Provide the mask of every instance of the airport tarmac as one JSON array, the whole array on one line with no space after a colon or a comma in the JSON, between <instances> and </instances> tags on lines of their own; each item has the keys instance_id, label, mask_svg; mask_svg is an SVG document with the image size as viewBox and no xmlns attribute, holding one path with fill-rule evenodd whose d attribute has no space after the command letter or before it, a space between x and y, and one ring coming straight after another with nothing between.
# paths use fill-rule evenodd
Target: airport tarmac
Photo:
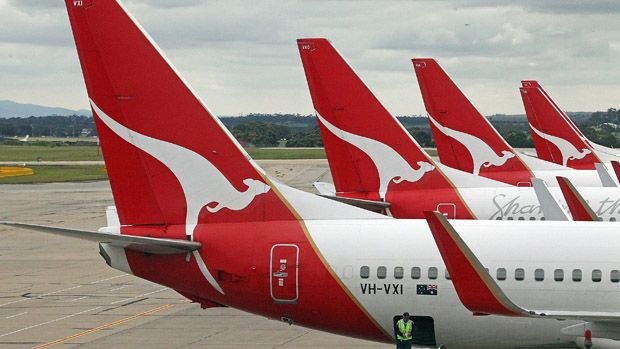
<instances>
[{"instance_id":1,"label":"airport tarmac","mask_svg":"<svg viewBox=\"0 0 620 349\"><path fill-rule=\"evenodd\" d=\"M41 233L2 227L0 249L0 348L239 348L389 348L393 346L348 338L286 324L229 308L201 309L199 305L190 303L174 291L110 268L98 254L98 245L93 243ZM114 204L108 182L86 182L31 185L0 185L0 219L96 230L105 224L105 207ZM312 181L332 181L326 160L267 160L258 162L270 175L297 188L310 191Z\"/></svg>"}]
</instances>

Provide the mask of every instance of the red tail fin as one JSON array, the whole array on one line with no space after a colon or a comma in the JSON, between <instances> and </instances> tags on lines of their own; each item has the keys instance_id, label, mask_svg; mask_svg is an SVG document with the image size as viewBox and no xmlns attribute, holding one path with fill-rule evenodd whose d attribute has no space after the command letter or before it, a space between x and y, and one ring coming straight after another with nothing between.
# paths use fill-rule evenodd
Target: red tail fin
<instances>
[{"instance_id":1,"label":"red tail fin","mask_svg":"<svg viewBox=\"0 0 620 349\"><path fill-rule=\"evenodd\" d=\"M470 216L450 181L436 168L434 163L405 129L385 108L327 39L298 39L298 46L321 131L336 190L344 195L359 196L370 199L387 199L392 205L390 209L395 217L412 218L406 212L411 213L414 209L418 209L417 217L421 217L424 206L435 210L438 202L451 202L461 206L456 210ZM423 189L444 189L440 195L422 197ZM408 200L408 208L400 201L403 195L417 195L419 200Z\"/></svg>"},{"instance_id":2,"label":"red tail fin","mask_svg":"<svg viewBox=\"0 0 620 349\"><path fill-rule=\"evenodd\" d=\"M596 156L589 145L574 129L572 122L567 121L568 117L563 113L540 87L521 87L520 91L536 149L539 158L548 161L578 169L594 169L597 162L602 162ZM529 81L521 84L534 84Z\"/></svg>"},{"instance_id":3,"label":"red tail fin","mask_svg":"<svg viewBox=\"0 0 620 349\"><path fill-rule=\"evenodd\" d=\"M442 163L458 169L515 185L530 182L531 172L485 117L480 114L452 80L433 58L415 58L413 63L427 111L430 117L430 122L440 158Z\"/></svg>"},{"instance_id":4,"label":"red tail fin","mask_svg":"<svg viewBox=\"0 0 620 349\"><path fill-rule=\"evenodd\" d=\"M522 87L531 87L538 88L547 98L553 105L557 111L559 111L566 123L570 125L571 129L576 133L583 139L588 143L588 142L585 136L581 131L572 121L567 114L562 111L562 110L546 91L539 83L538 81L534 80L521 80Z\"/></svg>"},{"instance_id":5,"label":"red tail fin","mask_svg":"<svg viewBox=\"0 0 620 349\"><path fill-rule=\"evenodd\" d=\"M186 225L187 234L191 235L200 215L202 222L221 222L278 219L295 219L271 188L263 175L247 160L248 156L179 76L157 47L116 1L76 1L66 0L66 4L114 196L121 225L172 224Z\"/></svg>"}]
</instances>

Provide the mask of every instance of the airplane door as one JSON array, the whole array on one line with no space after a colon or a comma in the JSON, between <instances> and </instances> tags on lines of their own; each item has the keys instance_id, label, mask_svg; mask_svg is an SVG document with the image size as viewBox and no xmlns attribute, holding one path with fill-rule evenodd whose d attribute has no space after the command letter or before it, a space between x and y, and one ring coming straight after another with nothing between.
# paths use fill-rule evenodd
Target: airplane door
<instances>
[{"instance_id":1,"label":"airplane door","mask_svg":"<svg viewBox=\"0 0 620 349\"><path fill-rule=\"evenodd\" d=\"M437 205L437 211L443 214L446 218L451 219L455 219L456 217L456 205L453 203L441 203Z\"/></svg>"},{"instance_id":2,"label":"airplane door","mask_svg":"<svg viewBox=\"0 0 620 349\"><path fill-rule=\"evenodd\" d=\"M277 244L272 246L270 258L270 290L273 301L277 304L297 304L298 295L299 247L293 244Z\"/></svg>"}]
</instances>

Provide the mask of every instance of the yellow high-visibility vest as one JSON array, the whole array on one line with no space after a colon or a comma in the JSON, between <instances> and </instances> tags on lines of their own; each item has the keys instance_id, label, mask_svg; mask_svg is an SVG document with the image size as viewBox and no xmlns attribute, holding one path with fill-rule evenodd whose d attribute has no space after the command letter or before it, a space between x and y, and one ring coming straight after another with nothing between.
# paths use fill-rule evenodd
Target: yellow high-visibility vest
<instances>
[{"instance_id":1,"label":"yellow high-visibility vest","mask_svg":"<svg viewBox=\"0 0 620 349\"><path fill-rule=\"evenodd\" d=\"M413 322L410 320L405 323L402 319L397 322L397 329L398 327L400 333L397 334L397 339L400 340L410 340L412 339L413 327ZM403 334L405 334L408 333L408 336L404 336Z\"/></svg>"}]
</instances>

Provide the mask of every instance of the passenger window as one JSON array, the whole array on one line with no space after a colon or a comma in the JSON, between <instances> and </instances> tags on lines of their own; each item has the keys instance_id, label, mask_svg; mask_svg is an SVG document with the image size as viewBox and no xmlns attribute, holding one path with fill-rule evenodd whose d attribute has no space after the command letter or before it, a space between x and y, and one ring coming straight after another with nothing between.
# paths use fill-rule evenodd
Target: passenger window
<instances>
[{"instance_id":1,"label":"passenger window","mask_svg":"<svg viewBox=\"0 0 620 349\"><path fill-rule=\"evenodd\" d=\"M379 266L377 269L377 277L380 279L385 279L387 274L387 268L384 266Z\"/></svg>"},{"instance_id":2,"label":"passenger window","mask_svg":"<svg viewBox=\"0 0 620 349\"><path fill-rule=\"evenodd\" d=\"M525 220L525 218L523 217L518 217L518 220Z\"/></svg>"},{"instance_id":3,"label":"passenger window","mask_svg":"<svg viewBox=\"0 0 620 349\"><path fill-rule=\"evenodd\" d=\"M612 270L610 274L610 276L611 282L616 283L620 282L620 271L618 270Z\"/></svg>"},{"instance_id":4,"label":"passenger window","mask_svg":"<svg viewBox=\"0 0 620 349\"><path fill-rule=\"evenodd\" d=\"M421 269L418 267L412 267L411 270L411 278L414 279L419 279L421 276Z\"/></svg>"},{"instance_id":5,"label":"passenger window","mask_svg":"<svg viewBox=\"0 0 620 349\"><path fill-rule=\"evenodd\" d=\"M504 268L499 268L498 267L496 277L497 275L497 280L504 281L502 280L506 280L507 274L506 269Z\"/></svg>"},{"instance_id":6,"label":"passenger window","mask_svg":"<svg viewBox=\"0 0 620 349\"><path fill-rule=\"evenodd\" d=\"M540 220L543 221L547 219L543 216L543 218L542 216Z\"/></svg>"},{"instance_id":7,"label":"passenger window","mask_svg":"<svg viewBox=\"0 0 620 349\"><path fill-rule=\"evenodd\" d=\"M610 217L609 221L614 222L616 221L616 218L614 217Z\"/></svg>"},{"instance_id":8,"label":"passenger window","mask_svg":"<svg viewBox=\"0 0 620 349\"><path fill-rule=\"evenodd\" d=\"M496 217L496 220L502 220L502 218L503 217L500 216Z\"/></svg>"},{"instance_id":9,"label":"passenger window","mask_svg":"<svg viewBox=\"0 0 620 349\"><path fill-rule=\"evenodd\" d=\"M428 270L428 278L431 279L437 279L438 275L438 271L436 267L430 267Z\"/></svg>"},{"instance_id":10,"label":"passenger window","mask_svg":"<svg viewBox=\"0 0 620 349\"><path fill-rule=\"evenodd\" d=\"M363 279L369 278L370 268L367 266L362 266L360 269L360 274L361 278L365 278Z\"/></svg>"},{"instance_id":11,"label":"passenger window","mask_svg":"<svg viewBox=\"0 0 620 349\"><path fill-rule=\"evenodd\" d=\"M572 280L576 282L581 282L582 278L582 271L579 269L574 269L572 273Z\"/></svg>"},{"instance_id":12,"label":"passenger window","mask_svg":"<svg viewBox=\"0 0 620 349\"><path fill-rule=\"evenodd\" d=\"M534 272L535 280L538 281L543 281L544 279L544 270L539 268L540 269L535 269L535 274Z\"/></svg>"},{"instance_id":13,"label":"passenger window","mask_svg":"<svg viewBox=\"0 0 620 349\"><path fill-rule=\"evenodd\" d=\"M554 280L558 282L560 282L564 280L564 273L562 269L555 269L554 274Z\"/></svg>"},{"instance_id":14,"label":"passenger window","mask_svg":"<svg viewBox=\"0 0 620 349\"><path fill-rule=\"evenodd\" d=\"M508 217L507 220L514 220L514 217Z\"/></svg>"},{"instance_id":15,"label":"passenger window","mask_svg":"<svg viewBox=\"0 0 620 349\"><path fill-rule=\"evenodd\" d=\"M531 221L536 220L536 217L532 217L534 216L530 217L529 216L529 220L533 220Z\"/></svg>"},{"instance_id":16,"label":"passenger window","mask_svg":"<svg viewBox=\"0 0 620 349\"><path fill-rule=\"evenodd\" d=\"M445 271L445 277L447 280L451 280L451 278L447 269Z\"/></svg>"},{"instance_id":17,"label":"passenger window","mask_svg":"<svg viewBox=\"0 0 620 349\"><path fill-rule=\"evenodd\" d=\"M397 279L402 279L404 274L404 268L399 266L394 268L394 277Z\"/></svg>"},{"instance_id":18,"label":"passenger window","mask_svg":"<svg viewBox=\"0 0 620 349\"><path fill-rule=\"evenodd\" d=\"M517 268L515 271L515 280L520 281L524 280L525 273L523 268Z\"/></svg>"},{"instance_id":19,"label":"passenger window","mask_svg":"<svg viewBox=\"0 0 620 349\"><path fill-rule=\"evenodd\" d=\"M602 279L602 274L601 270L596 269L592 271L592 281L595 282L600 282Z\"/></svg>"}]
</instances>

